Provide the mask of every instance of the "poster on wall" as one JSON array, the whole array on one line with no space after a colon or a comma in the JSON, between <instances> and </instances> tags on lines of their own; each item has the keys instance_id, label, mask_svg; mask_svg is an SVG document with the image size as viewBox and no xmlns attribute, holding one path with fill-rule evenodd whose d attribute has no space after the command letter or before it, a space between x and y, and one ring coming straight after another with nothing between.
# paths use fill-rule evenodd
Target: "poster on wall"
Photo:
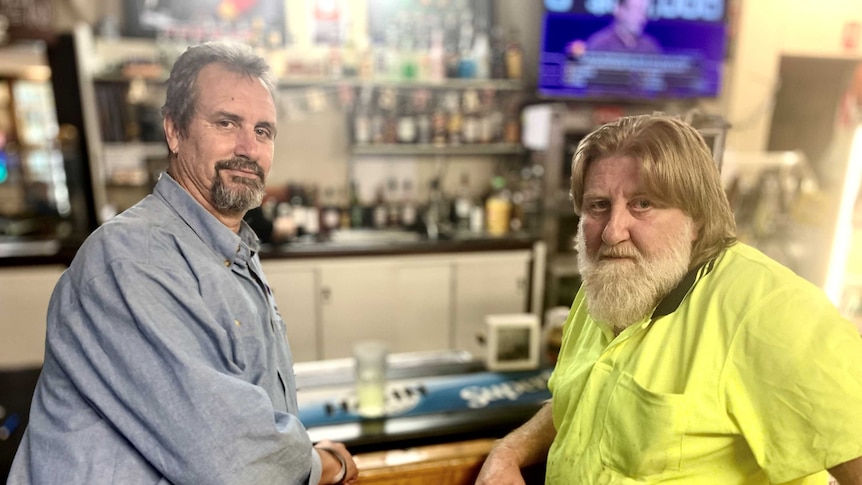
<instances>
[{"instance_id":1,"label":"poster on wall","mask_svg":"<svg viewBox=\"0 0 862 485\"><path fill-rule=\"evenodd\" d=\"M274 46L284 44L286 17L284 0L124 0L126 24L125 35L132 37L156 37L161 34L182 37L192 41L197 41L215 38L233 38L252 43Z\"/></svg>"}]
</instances>

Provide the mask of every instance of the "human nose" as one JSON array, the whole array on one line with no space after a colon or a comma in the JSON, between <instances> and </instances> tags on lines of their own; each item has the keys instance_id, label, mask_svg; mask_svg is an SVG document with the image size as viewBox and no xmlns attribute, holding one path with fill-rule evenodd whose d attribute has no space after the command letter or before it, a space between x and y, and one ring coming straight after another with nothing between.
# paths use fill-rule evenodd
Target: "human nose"
<instances>
[{"instance_id":1,"label":"human nose","mask_svg":"<svg viewBox=\"0 0 862 485\"><path fill-rule=\"evenodd\" d=\"M632 217L624 207L612 207L608 218L602 233L602 239L603 243L609 246L614 246L628 239L629 235L629 225Z\"/></svg>"},{"instance_id":2,"label":"human nose","mask_svg":"<svg viewBox=\"0 0 862 485\"><path fill-rule=\"evenodd\" d=\"M239 130L236 137L235 150L235 155L245 157L251 160L257 160L259 157L259 141L254 129L250 130Z\"/></svg>"}]
</instances>

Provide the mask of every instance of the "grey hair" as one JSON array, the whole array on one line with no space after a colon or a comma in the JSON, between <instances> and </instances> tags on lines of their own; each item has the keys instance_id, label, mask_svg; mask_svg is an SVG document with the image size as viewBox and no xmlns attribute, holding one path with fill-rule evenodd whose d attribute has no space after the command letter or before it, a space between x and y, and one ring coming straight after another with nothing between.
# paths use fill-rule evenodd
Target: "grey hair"
<instances>
[{"instance_id":1,"label":"grey hair","mask_svg":"<svg viewBox=\"0 0 862 485\"><path fill-rule=\"evenodd\" d=\"M230 70L254 78L259 78L268 89L275 101L276 95L276 87L267 62L245 44L218 41L205 43L187 48L179 57L172 67L169 79L166 84L167 91L165 103L161 109L162 116L173 121L182 137L187 137L190 124L195 112L198 100L196 82L199 72L209 64L218 63Z\"/></svg>"}]
</instances>

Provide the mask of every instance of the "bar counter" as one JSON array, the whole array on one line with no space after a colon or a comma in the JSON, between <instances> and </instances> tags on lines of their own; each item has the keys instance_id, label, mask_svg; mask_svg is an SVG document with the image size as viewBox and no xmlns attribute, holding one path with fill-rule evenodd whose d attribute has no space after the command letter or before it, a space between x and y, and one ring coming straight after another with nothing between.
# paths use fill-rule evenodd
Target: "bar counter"
<instances>
[{"instance_id":1,"label":"bar counter","mask_svg":"<svg viewBox=\"0 0 862 485\"><path fill-rule=\"evenodd\" d=\"M400 231L351 230L340 231L338 236L325 240L302 241L276 245L270 244L262 244L260 254L261 259L273 259L370 256L393 255L441 254L459 252L502 251L508 250L531 249L537 238L525 233L519 233L496 237L484 234L451 235L434 239L422 236L416 233Z\"/></svg>"},{"instance_id":2,"label":"bar counter","mask_svg":"<svg viewBox=\"0 0 862 485\"><path fill-rule=\"evenodd\" d=\"M265 243L261 245L260 259L275 259L330 258L365 256L433 254L530 249L538 239L532 235L520 233L497 237L484 234L452 235L436 238L428 238L415 233L400 231L349 230L340 232L341 236L335 239L310 239L280 244ZM29 266L51 264L69 265L83 240L70 241L5 238L0 241L0 267Z\"/></svg>"},{"instance_id":3,"label":"bar counter","mask_svg":"<svg viewBox=\"0 0 862 485\"><path fill-rule=\"evenodd\" d=\"M546 368L491 372L486 369L484 363L465 351L446 350L393 354L388 359L386 392L386 414L380 418L363 418L358 415L354 379L354 366L352 358L300 363L295 365L301 421L306 426L313 441L328 439L343 442L354 453L360 453L397 448L476 439L501 437L530 418L551 397L546 385L552 369Z\"/></svg>"}]
</instances>

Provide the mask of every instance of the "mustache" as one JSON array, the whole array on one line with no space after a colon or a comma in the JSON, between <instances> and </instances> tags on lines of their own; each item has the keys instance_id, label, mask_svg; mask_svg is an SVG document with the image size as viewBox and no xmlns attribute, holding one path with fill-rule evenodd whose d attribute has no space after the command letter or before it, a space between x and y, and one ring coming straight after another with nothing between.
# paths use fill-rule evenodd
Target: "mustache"
<instances>
[{"instance_id":1,"label":"mustache","mask_svg":"<svg viewBox=\"0 0 862 485\"><path fill-rule=\"evenodd\" d=\"M215 164L216 172L223 170L238 170L251 171L259 177L262 182L265 178L265 174L262 168L256 161L244 158L239 157L220 161Z\"/></svg>"},{"instance_id":2,"label":"mustache","mask_svg":"<svg viewBox=\"0 0 862 485\"><path fill-rule=\"evenodd\" d=\"M606 246L603 245L598 254L599 257L629 258L640 260L641 259L641 255L637 249L630 245Z\"/></svg>"}]
</instances>

